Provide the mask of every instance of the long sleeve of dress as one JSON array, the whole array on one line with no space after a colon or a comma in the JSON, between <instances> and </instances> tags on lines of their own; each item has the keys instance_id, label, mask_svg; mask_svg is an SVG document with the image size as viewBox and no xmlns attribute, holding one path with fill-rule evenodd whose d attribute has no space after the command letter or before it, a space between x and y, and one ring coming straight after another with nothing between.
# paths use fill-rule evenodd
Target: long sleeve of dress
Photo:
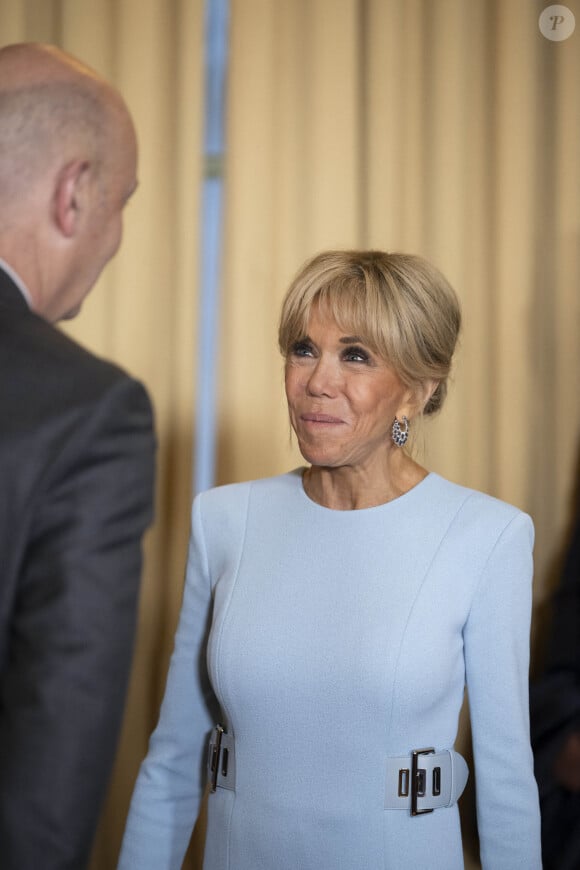
<instances>
[{"instance_id":1,"label":"long sleeve of dress","mask_svg":"<svg viewBox=\"0 0 580 870\"><path fill-rule=\"evenodd\" d=\"M177 870L181 867L198 812L204 786L205 773L202 769L203 746L216 717L215 701L208 680L205 656L206 641L211 619L212 599L208 563L204 545L198 498L194 504L183 602L158 725L151 738L148 754L140 769L131 805L119 863L120 870Z\"/></svg>"},{"instance_id":2,"label":"long sleeve of dress","mask_svg":"<svg viewBox=\"0 0 580 870\"><path fill-rule=\"evenodd\" d=\"M540 850L540 818L529 737L528 680L533 528L528 516L518 513L501 533L485 565L464 631L466 674L471 717L476 777L477 812L483 870L536 870L541 867Z\"/></svg>"}]
</instances>

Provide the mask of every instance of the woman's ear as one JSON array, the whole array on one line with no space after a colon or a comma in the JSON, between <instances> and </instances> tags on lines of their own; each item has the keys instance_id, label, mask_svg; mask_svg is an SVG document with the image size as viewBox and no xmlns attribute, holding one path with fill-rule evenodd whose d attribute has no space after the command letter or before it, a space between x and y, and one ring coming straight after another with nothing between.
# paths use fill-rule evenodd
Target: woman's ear
<instances>
[{"instance_id":1,"label":"woman's ear","mask_svg":"<svg viewBox=\"0 0 580 870\"><path fill-rule=\"evenodd\" d=\"M90 165L88 161L76 160L63 167L57 178L53 201L53 217L54 223L60 233L67 238L72 238L78 230L80 219L84 211L89 179L89 173Z\"/></svg>"},{"instance_id":2,"label":"woman's ear","mask_svg":"<svg viewBox=\"0 0 580 870\"><path fill-rule=\"evenodd\" d=\"M428 379L417 386L409 390L406 399L408 409L403 412L409 419L422 413L439 384L438 379Z\"/></svg>"},{"instance_id":3,"label":"woman's ear","mask_svg":"<svg viewBox=\"0 0 580 870\"><path fill-rule=\"evenodd\" d=\"M438 387L440 382L438 379L429 379L421 383L423 384L419 387L418 396L418 413L423 412L426 406Z\"/></svg>"}]
</instances>

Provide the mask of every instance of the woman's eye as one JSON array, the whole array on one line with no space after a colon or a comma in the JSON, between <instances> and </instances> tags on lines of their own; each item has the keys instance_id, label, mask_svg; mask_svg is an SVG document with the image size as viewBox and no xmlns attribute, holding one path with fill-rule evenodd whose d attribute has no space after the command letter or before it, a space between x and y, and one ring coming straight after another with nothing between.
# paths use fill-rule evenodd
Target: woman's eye
<instances>
[{"instance_id":1,"label":"woman's eye","mask_svg":"<svg viewBox=\"0 0 580 870\"><path fill-rule=\"evenodd\" d=\"M310 343L306 341L299 341L294 343L291 347L291 354L295 356L309 356L313 354L313 349Z\"/></svg>"},{"instance_id":2,"label":"woman's eye","mask_svg":"<svg viewBox=\"0 0 580 870\"><path fill-rule=\"evenodd\" d=\"M369 355L366 351L361 348L353 347L354 348L349 348L344 351L344 357L347 361L362 362L369 362Z\"/></svg>"}]
</instances>

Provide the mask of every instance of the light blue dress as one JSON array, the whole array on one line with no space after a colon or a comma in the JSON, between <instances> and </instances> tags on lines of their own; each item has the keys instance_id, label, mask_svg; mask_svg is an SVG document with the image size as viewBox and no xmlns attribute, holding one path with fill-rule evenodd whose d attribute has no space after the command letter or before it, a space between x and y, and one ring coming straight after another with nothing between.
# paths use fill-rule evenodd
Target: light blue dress
<instances>
[{"instance_id":1,"label":"light blue dress","mask_svg":"<svg viewBox=\"0 0 580 870\"><path fill-rule=\"evenodd\" d=\"M217 720L225 723L235 739L236 792L220 788L210 796L204 870L459 870L464 867L457 805L414 818L402 810L384 810L386 757L429 746L444 750L453 747L466 683L469 692L476 770L478 819L483 870L537 870L541 867L538 801L528 734L528 672L533 530L530 518L511 506L431 474L406 494L382 506L354 511L334 511L315 504L304 493L300 470L279 477L217 488L195 498L183 605L160 718L135 787L120 862L121 870L180 869L204 789L207 735Z\"/></svg>"}]
</instances>

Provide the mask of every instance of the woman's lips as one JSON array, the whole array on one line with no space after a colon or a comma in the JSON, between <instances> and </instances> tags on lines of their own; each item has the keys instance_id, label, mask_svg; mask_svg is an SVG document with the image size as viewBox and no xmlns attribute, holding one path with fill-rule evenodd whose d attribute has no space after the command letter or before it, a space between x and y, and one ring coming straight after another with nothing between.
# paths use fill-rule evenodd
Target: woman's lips
<instances>
[{"instance_id":1,"label":"woman's lips","mask_svg":"<svg viewBox=\"0 0 580 870\"><path fill-rule=\"evenodd\" d=\"M340 424L344 422L342 419L326 414L310 413L300 415L301 420L306 423L321 424L334 424L332 425Z\"/></svg>"}]
</instances>

